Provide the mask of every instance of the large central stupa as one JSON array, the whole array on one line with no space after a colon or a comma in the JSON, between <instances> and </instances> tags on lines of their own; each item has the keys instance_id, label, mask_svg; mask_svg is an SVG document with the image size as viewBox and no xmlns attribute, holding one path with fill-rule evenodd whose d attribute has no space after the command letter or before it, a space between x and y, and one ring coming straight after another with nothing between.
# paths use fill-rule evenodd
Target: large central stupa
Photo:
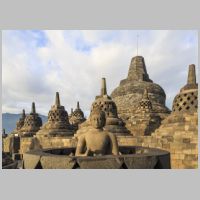
<instances>
[{"instance_id":1,"label":"large central stupa","mask_svg":"<svg viewBox=\"0 0 200 200\"><path fill-rule=\"evenodd\" d=\"M144 59L142 56L137 56L132 58L129 69L128 75L126 79L120 81L120 84L111 94L112 99L114 100L117 106L119 115L126 123L133 114L136 109L137 111L137 107L142 97L145 90L148 90L148 95L150 100L152 104L152 109L154 113L157 113L163 120L170 112L170 111L165 105L166 95L162 87L155 83L150 79L146 69L146 67Z\"/></svg>"}]
</instances>

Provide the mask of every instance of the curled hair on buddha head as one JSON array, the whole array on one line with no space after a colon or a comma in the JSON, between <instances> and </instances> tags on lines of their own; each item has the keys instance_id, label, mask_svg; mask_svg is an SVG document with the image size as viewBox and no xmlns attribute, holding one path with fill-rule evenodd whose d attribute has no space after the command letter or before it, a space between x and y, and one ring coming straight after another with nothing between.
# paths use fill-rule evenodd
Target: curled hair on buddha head
<instances>
[{"instance_id":1,"label":"curled hair on buddha head","mask_svg":"<svg viewBox=\"0 0 200 200\"><path fill-rule=\"evenodd\" d=\"M105 126L106 120L106 116L104 111L103 111L98 107L93 107L95 108L91 111L90 116L90 121L94 116L98 116L100 118L102 123L101 122L102 127Z\"/></svg>"}]
</instances>

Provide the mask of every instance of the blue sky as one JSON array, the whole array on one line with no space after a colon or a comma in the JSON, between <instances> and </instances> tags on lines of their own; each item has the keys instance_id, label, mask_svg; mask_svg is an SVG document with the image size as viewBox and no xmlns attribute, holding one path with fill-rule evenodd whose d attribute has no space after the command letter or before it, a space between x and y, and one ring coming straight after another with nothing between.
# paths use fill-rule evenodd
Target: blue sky
<instances>
[{"instance_id":1,"label":"blue sky","mask_svg":"<svg viewBox=\"0 0 200 200\"><path fill-rule=\"evenodd\" d=\"M36 107L38 112L46 115L54 101L56 91L60 92L61 103L64 105L67 111L76 106L76 102L80 101L81 108L88 114L91 104L94 100L95 96L99 94L100 90L101 77L106 77L108 90L109 95L119 84L120 80L126 78L131 58L137 54L137 35L139 35L139 46L138 51L140 55L144 56L149 76L156 83L160 84L166 92L167 97L166 102L167 106L171 109L173 99L183 85L186 83L188 66L190 64L198 64L198 35L197 31L187 30L188 31L150 30L104 30L100 31L96 30L19 30L9 30L3 31L2 40L2 96L3 100L2 105L2 112L19 113L24 107L29 113L32 100L36 102Z\"/></svg>"}]
</instances>

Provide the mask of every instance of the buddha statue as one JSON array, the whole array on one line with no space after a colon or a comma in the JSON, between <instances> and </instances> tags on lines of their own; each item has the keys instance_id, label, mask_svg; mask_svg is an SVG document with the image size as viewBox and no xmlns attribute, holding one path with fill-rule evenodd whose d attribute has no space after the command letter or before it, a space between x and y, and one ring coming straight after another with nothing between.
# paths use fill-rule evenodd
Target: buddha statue
<instances>
[{"instance_id":1,"label":"buddha statue","mask_svg":"<svg viewBox=\"0 0 200 200\"><path fill-rule=\"evenodd\" d=\"M129 135L129 131L126 127L124 122L123 122L121 118L118 117L117 107L115 103L112 99L107 93L106 83L106 79L104 78L102 78L102 82L101 91L100 95L96 96L95 101L92 103L90 115L93 115L93 113L95 109L99 109L105 113L105 115L106 121L104 126L104 130L112 133L116 135L117 136ZM77 132L76 131L76 135L79 135L85 132L86 131L87 132L91 127L90 121L89 119L87 120L81 124Z\"/></svg>"},{"instance_id":2,"label":"buddha statue","mask_svg":"<svg viewBox=\"0 0 200 200\"><path fill-rule=\"evenodd\" d=\"M78 136L78 142L75 155L78 156L92 156L111 155L117 155L119 154L118 147L117 139L115 135L113 133L103 130L104 125L106 120L105 113L99 109L95 109L90 117L90 121L91 125L94 128L87 130L89 131L85 133Z\"/></svg>"}]
</instances>

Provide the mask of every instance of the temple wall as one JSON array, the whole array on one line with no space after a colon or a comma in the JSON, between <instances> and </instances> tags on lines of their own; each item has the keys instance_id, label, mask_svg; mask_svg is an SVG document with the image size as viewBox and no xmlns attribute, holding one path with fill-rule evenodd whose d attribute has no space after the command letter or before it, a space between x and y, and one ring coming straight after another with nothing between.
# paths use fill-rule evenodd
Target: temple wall
<instances>
[{"instance_id":1,"label":"temple wall","mask_svg":"<svg viewBox=\"0 0 200 200\"><path fill-rule=\"evenodd\" d=\"M34 137L28 138L23 137L25 138L21 138L20 153L22 154L28 151L33 149L40 148L40 147L44 149L53 148L58 148L71 147L75 147L77 141L74 139L70 137Z\"/></svg>"},{"instance_id":2,"label":"temple wall","mask_svg":"<svg viewBox=\"0 0 200 200\"><path fill-rule=\"evenodd\" d=\"M194 115L190 115L183 117L186 121L185 124L169 124L169 126L164 125L157 129L153 135L149 136L139 136L135 137L129 136L118 136L118 142L120 146L142 146L146 147L159 148L170 152L171 160L171 167L174 169L191 169L198 168L198 129L197 125L198 121L198 115L196 114Z\"/></svg>"},{"instance_id":3,"label":"temple wall","mask_svg":"<svg viewBox=\"0 0 200 200\"><path fill-rule=\"evenodd\" d=\"M6 153L12 153L10 154L14 153L18 153L18 152L20 145L20 139L19 137L15 137L10 135L8 137L4 138L3 137L2 144L2 151Z\"/></svg>"}]
</instances>

